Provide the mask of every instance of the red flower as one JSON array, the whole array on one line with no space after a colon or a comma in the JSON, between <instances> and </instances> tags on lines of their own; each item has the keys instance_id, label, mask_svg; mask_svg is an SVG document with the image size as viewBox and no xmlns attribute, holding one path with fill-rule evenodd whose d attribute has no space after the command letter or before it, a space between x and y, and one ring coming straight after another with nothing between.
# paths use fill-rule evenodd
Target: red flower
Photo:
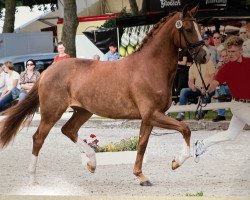
<instances>
[{"instance_id":1,"label":"red flower","mask_svg":"<svg viewBox=\"0 0 250 200\"><path fill-rule=\"evenodd\" d=\"M90 138L95 138L97 136L94 134L90 134Z\"/></svg>"},{"instance_id":2,"label":"red flower","mask_svg":"<svg viewBox=\"0 0 250 200\"><path fill-rule=\"evenodd\" d=\"M96 144L100 141L96 139L91 143Z\"/></svg>"}]
</instances>

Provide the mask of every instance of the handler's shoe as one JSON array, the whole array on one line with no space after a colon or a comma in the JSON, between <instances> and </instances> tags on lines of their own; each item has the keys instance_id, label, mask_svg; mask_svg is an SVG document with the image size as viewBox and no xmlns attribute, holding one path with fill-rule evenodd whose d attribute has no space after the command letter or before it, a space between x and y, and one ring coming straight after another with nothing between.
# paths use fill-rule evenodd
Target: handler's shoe
<instances>
[{"instance_id":1,"label":"handler's shoe","mask_svg":"<svg viewBox=\"0 0 250 200\"><path fill-rule=\"evenodd\" d=\"M200 156L204 153L206 149L205 150L205 146L202 140L197 140L194 145L194 160L197 164L199 162Z\"/></svg>"}]
</instances>

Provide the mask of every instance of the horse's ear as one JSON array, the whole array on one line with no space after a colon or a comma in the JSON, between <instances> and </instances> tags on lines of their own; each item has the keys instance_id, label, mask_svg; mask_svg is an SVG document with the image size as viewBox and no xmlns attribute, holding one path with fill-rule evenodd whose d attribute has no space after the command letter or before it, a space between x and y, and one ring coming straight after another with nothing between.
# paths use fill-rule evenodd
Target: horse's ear
<instances>
[{"instance_id":1,"label":"horse's ear","mask_svg":"<svg viewBox=\"0 0 250 200\"><path fill-rule=\"evenodd\" d=\"M185 5L182 11L182 17L185 18L188 11L188 5Z\"/></svg>"},{"instance_id":2,"label":"horse's ear","mask_svg":"<svg viewBox=\"0 0 250 200\"><path fill-rule=\"evenodd\" d=\"M192 16L195 16L197 13L199 8L199 4L196 6L190 11Z\"/></svg>"}]
</instances>

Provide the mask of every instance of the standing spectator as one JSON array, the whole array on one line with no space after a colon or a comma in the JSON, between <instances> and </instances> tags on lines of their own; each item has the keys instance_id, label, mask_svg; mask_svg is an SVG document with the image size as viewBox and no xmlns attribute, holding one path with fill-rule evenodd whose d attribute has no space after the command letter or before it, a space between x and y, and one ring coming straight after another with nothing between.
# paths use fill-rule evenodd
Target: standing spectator
<instances>
[{"instance_id":1,"label":"standing spectator","mask_svg":"<svg viewBox=\"0 0 250 200\"><path fill-rule=\"evenodd\" d=\"M190 96L195 97L197 97L205 94L205 90L204 85L202 79L203 78L204 81L206 86L207 87L213 79L213 78L215 74L215 67L210 59L209 60L206 64L200 64L200 66L196 66L196 63L192 64L189 70L188 88L183 88L180 93L180 97L179 101L180 105L186 105ZM180 121L184 120L185 116L185 112L181 112L177 114L176 120ZM205 111L204 113L197 113L199 114L199 118L201 118L205 115ZM210 99L205 98L205 103L209 103ZM200 74L198 70L200 70L201 74L200 76ZM202 78L201 77L202 74Z\"/></svg>"},{"instance_id":2,"label":"standing spectator","mask_svg":"<svg viewBox=\"0 0 250 200\"><path fill-rule=\"evenodd\" d=\"M118 52L117 51L117 45L113 42L112 41L109 45L109 50L104 56L104 61L112 61L120 59L120 56Z\"/></svg>"},{"instance_id":3,"label":"standing spectator","mask_svg":"<svg viewBox=\"0 0 250 200\"><path fill-rule=\"evenodd\" d=\"M0 95L1 95L5 86L6 82L6 74L3 69L3 65L1 63L0 68Z\"/></svg>"},{"instance_id":4,"label":"standing spectator","mask_svg":"<svg viewBox=\"0 0 250 200\"><path fill-rule=\"evenodd\" d=\"M219 102L223 102L227 99L231 98L231 94L229 89L226 83L224 83L217 87L215 96L216 96ZM220 57L221 60L218 62L217 66L217 70L220 70L223 65L229 62L228 55L227 56L227 51L224 47L219 53ZM225 109L218 109L217 112L217 116L211 121L215 122L218 122L224 120L225 120Z\"/></svg>"},{"instance_id":5,"label":"standing spectator","mask_svg":"<svg viewBox=\"0 0 250 200\"><path fill-rule=\"evenodd\" d=\"M214 80L212 81L208 90L207 93L214 91L217 86L226 82L229 87L233 97L231 108L233 115L228 128L226 131L220 132L207 138L203 140L196 140L194 147L194 157L196 162L198 162L201 155L205 152L207 148L218 143L226 141L232 140L238 136L243 129L246 124L250 125L250 89L249 91L250 80L249 76L250 72L250 58L242 57L242 46L244 41L241 37L237 36L230 36L225 42L225 46L227 50L229 58L229 62L224 65L218 72Z\"/></svg>"},{"instance_id":6,"label":"standing spectator","mask_svg":"<svg viewBox=\"0 0 250 200\"><path fill-rule=\"evenodd\" d=\"M241 27L239 31L239 35L244 41L242 48L243 48L243 56L246 57L250 57L250 40L247 35L247 31L248 32L246 27Z\"/></svg>"},{"instance_id":7,"label":"standing spectator","mask_svg":"<svg viewBox=\"0 0 250 200\"><path fill-rule=\"evenodd\" d=\"M174 82L174 88L173 95L175 96L179 96L180 92L182 88L187 88L188 86L188 74L189 68L192 64L192 59L191 55L187 52L185 52L181 49L179 49L178 58L178 65L176 74Z\"/></svg>"},{"instance_id":8,"label":"standing spectator","mask_svg":"<svg viewBox=\"0 0 250 200\"><path fill-rule=\"evenodd\" d=\"M65 51L65 47L63 43L61 42L59 42L57 46L57 48L59 55L55 56L54 60L52 64L56 63L57 62L65 59L70 58L70 55L66 54Z\"/></svg>"},{"instance_id":9,"label":"standing spectator","mask_svg":"<svg viewBox=\"0 0 250 200\"><path fill-rule=\"evenodd\" d=\"M202 38L205 44L205 45L208 49L210 54L210 58L212 61L214 65L215 66L216 66L219 60L219 58L217 50L215 47L210 45L209 38L210 38L208 34L204 34L203 36L202 34Z\"/></svg>"},{"instance_id":10,"label":"standing spectator","mask_svg":"<svg viewBox=\"0 0 250 200\"><path fill-rule=\"evenodd\" d=\"M19 96L19 101L23 100L24 99L26 95L34 85L37 80L39 79L40 75L40 73L35 69L36 65L36 62L34 60L30 59L26 61L26 69L25 71L21 73L20 78L20 86L21 88Z\"/></svg>"},{"instance_id":11,"label":"standing spectator","mask_svg":"<svg viewBox=\"0 0 250 200\"><path fill-rule=\"evenodd\" d=\"M100 60L100 56L96 54L96 55L93 56L93 60Z\"/></svg>"},{"instance_id":12,"label":"standing spectator","mask_svg":"<svg viewBox=\"0 0 250 200\"><path fill-rule=\"evenodd\" d=\"M0 112L4 110L10 106L11 101L17 98L18 98L19 94L20 85L19 84L19 80L20 76L17 72L13 70L14 66L12 62L8 61L4 63L3 68L5 72L6 74L7 72L6 79L6 84L0 97Z\"/></svg>"}]
</instances>

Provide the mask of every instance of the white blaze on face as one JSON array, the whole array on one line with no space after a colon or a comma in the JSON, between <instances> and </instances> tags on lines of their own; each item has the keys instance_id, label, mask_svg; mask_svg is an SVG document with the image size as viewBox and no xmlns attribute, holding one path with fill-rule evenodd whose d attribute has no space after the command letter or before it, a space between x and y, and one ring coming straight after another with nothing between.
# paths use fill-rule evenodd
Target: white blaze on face
<instances>
[{"instance_id":1,"label":"white blaze on face","mask_svg":"<svg viewBox=\"0 0 250 200\"><path fill-rule=\"evenodd\" d=\"M200 40L201 42L202 38L199 31L198 26L196 22L193 22L197 35L199 40ZM207 54L208 55L209 55L209 51L207 47L204 45L203 48L206 52Z\"/></svg>"}]
</instances>

